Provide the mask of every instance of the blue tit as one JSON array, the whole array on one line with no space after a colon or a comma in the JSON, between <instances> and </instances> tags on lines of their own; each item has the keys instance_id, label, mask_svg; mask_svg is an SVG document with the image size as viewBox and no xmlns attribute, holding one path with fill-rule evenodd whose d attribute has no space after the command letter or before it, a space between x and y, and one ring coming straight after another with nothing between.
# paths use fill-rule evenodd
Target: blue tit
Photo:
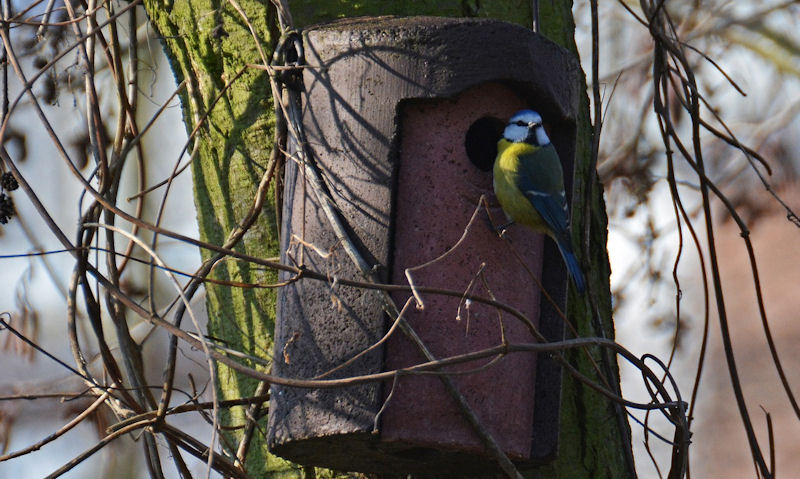
<instances>
[{"instance_id":1,"label":"blue tit","mask_svg":"<svg viewBox=\"0 0 800 479\"><path fill-rule=\"evenodd\" d=\"M513 115L504 130L503 136L498 143L498 152L493 169L495 193L504 211L510 219L550 236L557 244L577 291L582 294L585 290L585 281L573 251L569 232L568 213L561 162L544 129L540 114L531 110L522 110Z\"/></svg>"}]
</instances>

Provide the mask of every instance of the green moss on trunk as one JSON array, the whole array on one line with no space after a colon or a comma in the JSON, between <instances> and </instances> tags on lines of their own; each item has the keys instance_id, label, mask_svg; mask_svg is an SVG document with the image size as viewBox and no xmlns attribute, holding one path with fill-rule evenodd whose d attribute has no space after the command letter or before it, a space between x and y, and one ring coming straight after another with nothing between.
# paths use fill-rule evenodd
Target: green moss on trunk
<instances>
[{"instance_id":1,"label":"green moss on trunk","mask_svg":"<svg viewBox=\"0 0 800 479\"><path fill-rule=\"evenodd\" d=\"M239 225L251 208L258 184L267 164L272 145L274 119L268 80L264 71L245 67L247 63L261 63L254 39L243 17L228 2L203 0L167 2L147 0L145 6L152 22L161 35L177 81L187 81L181 97L185 125L188 133L195 129L199 120L209 113L195 136L196 155L192 164L195 201L201 240L221 246L233 228ZM271 357L276 295L272 289L249 289L207 284L208 334L224 340L229 347L263 358ZM279 253L274 204L266 203L258 220L235 249L243 253L260 257L274 257ZM210 277L216 280L267 284L276 282L276 272L229 259L215 266ZM242 1L241 5L261 44L269 51L273 40L274 21L264 2ZM257 382L219 365L218 375L222 397L226 399L252 395ZM267 458L266 447L257 433L247 462L252 472L286 467ZM228 425L242 425L245 421L242 407L223 412L223 422ZM225 435L225 444L235 450L240 431ZM212 256L209 251L201 251L204 260ZM232 81L243 70L243 75Z\"/></svg>"}]
</instances>

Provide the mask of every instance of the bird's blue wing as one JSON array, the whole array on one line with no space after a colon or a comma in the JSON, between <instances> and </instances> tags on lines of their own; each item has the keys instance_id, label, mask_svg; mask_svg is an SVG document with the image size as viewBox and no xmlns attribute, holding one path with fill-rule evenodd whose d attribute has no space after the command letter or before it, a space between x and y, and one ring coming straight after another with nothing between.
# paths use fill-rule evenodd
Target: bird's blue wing
<instances>
[{"instance_id":1,"label":"bird's blue wing","mask_svg":"<svg viewBox=\"0 0 800 479\"><path fill-rule=\"evenodd\" d=\"M552 235L562 255L570 275L575 283L576 288L581 294L585 289L585 283L582 272L575 257L569 232L569 218L565 192L563 182L563 176L560 160L551 144L534 152L525 154L520 156L520 173L517 180L519 188L530 202L545 224Z\"/></svg>"},{"instance_id":2,"label":"bird's blue wing","mask_svg":"<svg viewBox=\"0 0 800 479\"><path fill-rule=\"evenodd\" d=\"M563 181L563 175L560 161L556 152L551 144L520 156L520 165L517 179L518 187L531 203L556 238L560 241L564 238L569 238L568 229L568 213Z\"/></svg>"},{"instance_id":3,"label":"bird's blue wing","mask_svg":"<svg viewBox=\"0 0 800 479\"><path fill-rule=\"evenodd\" d=\"M554 235L559 241L563 238L568 238L568 218L565 198L563 192L555 193L548 193L529 188L523 191L525 195L542 218Z\"/></svg>"},{"instance_id":4,"label":"bird's blue wing","mask_svg":"<svg viewBox=\"0 0 800 479\"><path fill-rule=\"evenodd\" d=\"M563 194L552 195L539 193L530 189L526 192L526 196L540 215L549 228L557 245L578 292L582 294L585 290L585 282L581 269L573 252L571 238L569 234L566 204Z\"/></svg>"}]
</instances>

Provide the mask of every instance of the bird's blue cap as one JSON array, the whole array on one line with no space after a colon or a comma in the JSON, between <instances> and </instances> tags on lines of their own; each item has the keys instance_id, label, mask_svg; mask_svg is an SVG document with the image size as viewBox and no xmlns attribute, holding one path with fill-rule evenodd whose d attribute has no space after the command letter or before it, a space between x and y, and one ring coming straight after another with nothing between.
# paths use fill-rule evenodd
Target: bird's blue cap
<instances>
[{"instance_id":1,"label":"bird's blue cap","mask_svg":"<svg viewBox=\"0 0 800 479\"><path fill-rule=\"evenodd\" d=\"M538 112L528 109L524 109L526 110L521 110L514 114L509 121L509 124L520 122L523 122L528 124L535 123L541 124L542 120L541 116Z\"/></svg>"}]
</instances>

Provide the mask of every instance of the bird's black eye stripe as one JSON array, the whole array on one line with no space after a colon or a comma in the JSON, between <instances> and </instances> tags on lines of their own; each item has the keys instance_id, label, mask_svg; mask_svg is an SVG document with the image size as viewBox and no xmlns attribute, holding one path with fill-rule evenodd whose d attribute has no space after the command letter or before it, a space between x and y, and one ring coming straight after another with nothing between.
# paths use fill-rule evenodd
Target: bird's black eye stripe
<instances>
[{"instance_id":1,"label":"bird's black eye stripe","mask_svg":"<svg viewBox=\"0 0 800 479\"><path fill-rule=\"evenodd\" d=\"M520 120L517 121L512 123L514 125L523 127L530 128L538 126L541 126L541 123L537 122L530 122L530 123Z\"/></svg>"}]
</instances>

